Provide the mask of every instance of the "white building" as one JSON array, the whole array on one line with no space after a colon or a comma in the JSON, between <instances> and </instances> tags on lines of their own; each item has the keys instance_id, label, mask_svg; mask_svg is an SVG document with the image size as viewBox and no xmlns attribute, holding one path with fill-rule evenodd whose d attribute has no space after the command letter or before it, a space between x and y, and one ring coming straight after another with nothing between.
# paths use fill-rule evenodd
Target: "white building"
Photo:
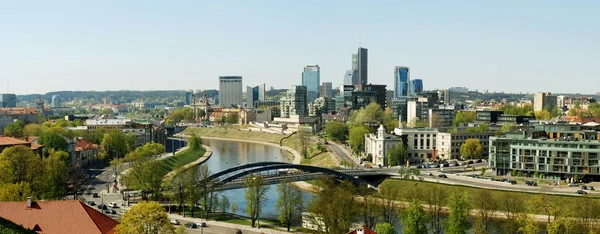
<instances>
[{"instance_id":1,"label":"white building","mask_svg":"<svg viewBox=\"0 0 600 234\"><path fill-rule=\"evenodd\" d=\"M439 132L437 138L437 144L436 149L437 153L437 157L441 159L460 159L461 156L460 151L461 146L465 143L467 139L478 139L483 147L482 156L487 157L489 149L489 137L495 134L491 132L481 133L453 133Z\"/></svg>"},{"instance_id":2,"label":"white building","mask_svg":"<svg viewBox=\"0 0 600 234\"><path fill-rule=\"evenodd\" d=\"M438 131L436 129L428 128L403 128L401 124L399 128L394 129L394 135L407 138L407 148L409 161L413 163L417 163L426 162L436 157L436 144Z\"/></svg>"},{"instance_id":3,"label":"white building","mask_svg":"<svg viewBox=\"0 0 600 234\"><path fill-rule=\"evenodd\" d=\"M388 149L391 147L402 143L401 138L394 135L387 134L385 128L382 124L375 134L367 134L365 137L365 154L368 155L370 154L374 160L372 162L376 165L387 166L387 159Z\"/></svg>"}]
</instances>

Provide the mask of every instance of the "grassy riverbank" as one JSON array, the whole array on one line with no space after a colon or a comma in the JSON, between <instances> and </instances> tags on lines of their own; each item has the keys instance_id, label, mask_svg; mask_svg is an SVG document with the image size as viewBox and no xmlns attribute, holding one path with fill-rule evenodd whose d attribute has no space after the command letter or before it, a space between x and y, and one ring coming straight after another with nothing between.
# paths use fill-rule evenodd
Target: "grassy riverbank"
<instances>
[{"instance_id":1,"label":"grassy riverbank","mask_svg":"<svg viewBox=\"0 0 600 234\"><path fill-rule=\"evenodd\" d=\"M201 137L211 137L233 139L263 142L279 145L281 140L284 136L280 134L276 134L254 131L241 130L237 127L216 127L214 128L188 128L182 133L189 135L193 133ZM322 153L316 150L316 145L312 140L309 144L309 153L306 159L301 159L301 164L312 165L326 167L337 166L334 160L333 161L328 153ZM300 140L298 135L294 135L282 141L283 145L291 148L298 152L302 151L301 150Z\"/></svg>"},{"instance_id":2,"label":"grassy riverbank","mask_svg":"<svg viewBox=\"0 0 600 234\"><path fill-rule=\"evenodd\" d=\"M204 148L202 148L195 150L189 148L173 156L159 161L161 166L167 173L172 171L182 166L186 165L195 161L202 157L206 151Z\"/></svg>"}]
</instances>

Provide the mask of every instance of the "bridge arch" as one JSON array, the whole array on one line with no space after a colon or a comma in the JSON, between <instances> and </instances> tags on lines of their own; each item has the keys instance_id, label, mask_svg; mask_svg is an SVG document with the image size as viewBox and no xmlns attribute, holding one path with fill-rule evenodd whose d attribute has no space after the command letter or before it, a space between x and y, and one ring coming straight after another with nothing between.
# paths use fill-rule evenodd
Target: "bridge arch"
<instances>
[{"instance_id":1,"label":"bridge arch","mask_svg":"<svg viewBox=\"0 0 600 234\"><path fill-rule=\"evenodd\" d=\"M267 166L273 165L288 164L290 163L280 162L257 162L259 163L255 163L245 164L229 168L222 171L216 173L207 178L209 180L214 180L219 178L220 177L236 171L252 168Z\"/></svg>"}]
</instances>

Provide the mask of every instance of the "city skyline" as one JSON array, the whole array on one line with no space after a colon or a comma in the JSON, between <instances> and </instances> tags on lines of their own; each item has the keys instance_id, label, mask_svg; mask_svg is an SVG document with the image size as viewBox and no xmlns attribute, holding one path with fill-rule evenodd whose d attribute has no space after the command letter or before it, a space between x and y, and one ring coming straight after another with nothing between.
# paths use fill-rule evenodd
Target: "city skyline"
<instances>
[{"instance_id":1,"label":"city skyline","mask_svg":"<svg viewBox=\"0 0 600 234\"><path fill-rule=\"evenodd\" d=\"M159 90L218 89L217 77L226 74L239 74L250 84L263 83L283 89L295 83L298 69L308 64L318 64L322 67L321 82L332 82L334 88L342 84L344 72L350 69L347 58L359 47L369 48L368 82L393 87L392 68L398 65L405 65L416 71L415 76L427 81L427 90L463 86L475 90L533 93L541 91L556 93L596 93L600 82L597 78L593 61L599 61L600 51L595 42L599 37L599 32L591 29L600 18L595 12L600 3L591 1L572 4L550 1L543 4L515 2L511 4L487 2L416 3L391 1L363 2L354 1L348 2L335 1L322 3L318 9L304 3L271 1L258 4L241 1L225 2L194 2L171 4L149 1L86 3L46 2L40 1L35 4L7 1L0 10L0 32L3 36L0 46L0 74L3 92L20 94L43 93L64 90ZM354 18L343 17L342 13L362 11L364 17ZM398 8L406 9L401 17L389 18ZM305 32L296 28L311 28L311 33ZM231 18L218 17L226 12ZM564 85L566 79L574 85ZM270 69L261 69L266 63ZM316 16L307 20L306 15Z\"/></svg>"}]
</instances>

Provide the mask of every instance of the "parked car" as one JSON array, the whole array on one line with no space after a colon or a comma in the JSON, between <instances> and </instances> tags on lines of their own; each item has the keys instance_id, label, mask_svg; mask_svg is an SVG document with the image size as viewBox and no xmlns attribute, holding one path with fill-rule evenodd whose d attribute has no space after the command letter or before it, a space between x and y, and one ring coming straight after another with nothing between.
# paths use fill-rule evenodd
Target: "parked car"
<instances>
[{"instance_id":1,"label":"parked car","mask_svg":"<svg viewBox=\"0 0 600 234\"><path fill-rule=\"evenodd\" d=\"M190 222L188 224L187 222L184 226L187 228L196 228L198 227L196 223Z\"/></svg>"},{"instance_id":2,"label":"parked car","mask_svg":"<svg viewBox=\"0 0 600 234\"><path fill-rule=\"evenodd\" d=\"M581 187L581 190L587 190L588 188L588 187L584 185L584 186Z\"/></svg>"},{"instance_id":3,"label":"parked car","mask_svg":"<svg viewBox=\"0 0 600 234\"><path fill-rule=\"evenodd\" d=\"M115 202L110 202L109 204L108 202L108 207L113 208L118 208L117 203Z\"/></svg>"},{"instance_id":4,"label":"parked car","mask_svg":"<svg viewBox=\"0 0 600 234\"><path fill-rule=\"evenodd\" d=\"M481 163L482 161L482 159L479 159L475 162L477 163Z\"/></svg>"},{"instance_id":5,"label":"parked car","mask_svg":"<svg viewBox=\"0 0 600 234\"><path fill-rule=\"evenodd\" d=\"M575 183L569 183L569 187L579 187L579 185Z\"/></svg>"},{"instance_id":6,"label":"parked car","mask_svg":"<svg viewBox=\"0 0 600 234\"><path fill-rule=\"evenodd\" d=\"M513 180L507 180L506 183L508 183L512 185L517 184L517 182Z\"/></svg>"},{"instance_id":7,"label":"parked car","mask_svg":"<svg viewBox=\"0 0 600 234\"><path fill-rule=\"evenodd\" d=\"M457 162L455 162L454 161L453 166L459 166L461 165Z\"/></svg>"},{"instance_id":8,"label":"parked car","mask_svg":"<svg viewBox=\"0 0 600 234\"><path fill-rule=\"evenodd\" d=\"M426 172L425 175L430 176L434 175L430 172Z\"/></svg>"},{"instance_id":9,"label":"parked car","mask_svg":"<svg viewBox=\"0 0 600 234\"><path fill-rule=\"evenodd\" d=\"M179 225L180 224L179 220L175 219L170 219L170 223L174 224L175 225Z\"/></svg>"},{"instance_id":10,"label":"parked car","mask_svg":"<svg viewBox=\"0 0 600 234\"><path fill-rule=\"evenodd\" d=\"M588 193L585 191L581 190L577 190L576 194L577 193L578 194L585 195Z\"/></svg>"},{"instance_id":11,"label":"parked car","mask_svg":"<svg viewBox=\"0 0 600 234\"><path fill-rule=\"evenodd\" d=\"M105 205L103 204L101 204L96 207L101 210L105 210L109 208Z\"/></svg>"},{"instance_id":12,"label":"parked car","mask_svg":"<svg viewBox=\"0 0 600 234\"><path fill-rule=\"evenodd\" d=\"M528 181L525 182L526 185L531 186L537 186L537 183L533 181L528 180Z\"/></svg>"},{"instance_id":13,"label":"parked car","mask_svg":"<svg viewBox=\"0 0 600 234\"><path fill-rule=\"evenodd\" d=\"M97 193L93 193L93 198L99 198L99 195Z\"/></svg>"},{"instance_id":14,"label":"parked car","mask_svg":"<svg viewBox=\"0 0 600 234\"><path fill-rule=\"evenodd\" d=\"M471 160L467 161L467 164L471 164L475 163Z\"/></svg>"},{"instance_id":15,"label":"parked car","mask_svg":"<svg viewBox=\"0 0 600 234\"><path fill-rule=\"evenodd\" d=\"M207 227L207 224L204 222L202 222L201 225L201 227Z\"/></svg>"},{"instance_id":16,"label":"parked car","mask_svg":"<svg viewBox=\"0 0 600 234\"><path fill-rule=\"evenodd\" d=\"M103 212L107 214L117 214L117 212L115 210L111 209L104 209Z\"/></svg>"},{"instance_id":17,"label":"parked car","mask_svg":"<svg viewBox=\"0 0 600 234\"><path fill-rule=\"evenodd\" d=\"M448 167L451 165L449 163L446 163L442 164L442 167Z\"/></svg>"},{"instance_id":18,"label":"parked car","mask_svg":"<svg viewBox=\"0 0 600 234\"><path fill-rule=\"evenodd\" d=\"M447 175L443 174L439 174L438 177L441 178L447 178Z\"/></svg>"},{"instance_id":19,"label":"parked car","mask_svg":"<svg viewBox=\"0 0 600 234\"><path fill-rule=\"evenodd\" d=\"M372 168L372 166L368 164L367 165L366 163L365 168Z\"/></svg>"},{"instance_id":20,"label":"parked car","mask_svg":"<svg viewBox=\"0 0 600 234\"><path fill-rule=\"evenodd\" d=\"M95 202L90 200L91 201L87 201L87 204L90 206L95 206L96 205Z\"/></svg>"}]
</instances>

